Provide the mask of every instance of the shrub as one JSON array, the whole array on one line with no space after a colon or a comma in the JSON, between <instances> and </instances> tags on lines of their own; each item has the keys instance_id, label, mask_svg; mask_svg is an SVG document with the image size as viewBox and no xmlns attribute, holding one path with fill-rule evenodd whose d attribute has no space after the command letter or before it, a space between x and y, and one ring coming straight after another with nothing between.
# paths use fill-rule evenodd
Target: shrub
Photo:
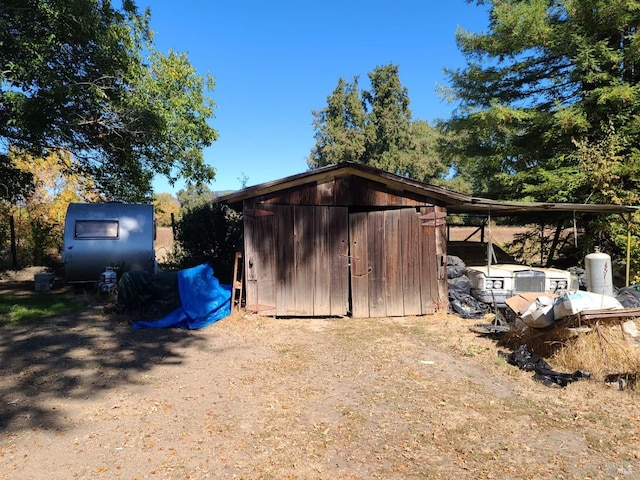
<instances>
[{"instance_id":1,"label":"shrub","mask_svg":"<svg viewBox=\"0 0 640 480\"><path fill-rule=\"evenodd\" d=\"M216 276L221 283L230 284L233 279L233 266L236 252L241 251L242 247L242 215L232 210L225 205L209 203L192 208L183 214L176 226L176 239L179 244L180 248L176 254L176 259L180 268L189 268L206 262L210 262Z\"/></svg>"}]
</instances>

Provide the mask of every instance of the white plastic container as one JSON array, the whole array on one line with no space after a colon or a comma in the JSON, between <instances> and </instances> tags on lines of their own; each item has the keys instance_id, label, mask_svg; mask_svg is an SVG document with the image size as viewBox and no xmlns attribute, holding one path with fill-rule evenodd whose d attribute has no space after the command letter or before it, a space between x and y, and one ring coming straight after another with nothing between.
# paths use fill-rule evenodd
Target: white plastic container
<instances>
[{"instance_id":1,"label":"white plastic container","mask_svg":"<svg viewBox=\"0 0 640 480\"><path fill-rule=\"evenodd\" d=\"M607 254L600 252L600 248L596 247L594 253L588 254L585 258L585 267L587 291L603 295L613 296L612 268L611 263L611 257Z\"/></svg>"},{"instance_id":2,"label":"white plastic container","mask_svg":"<svg viewBox=\"0 0 640 480\"><path fill-rule=\"evenodd\" d=\"M106 267L105 271L101 275L99 286L102 292L106 292L111 290L117 286L117 272L111 267Z\"/></svg>"}]
</instances>

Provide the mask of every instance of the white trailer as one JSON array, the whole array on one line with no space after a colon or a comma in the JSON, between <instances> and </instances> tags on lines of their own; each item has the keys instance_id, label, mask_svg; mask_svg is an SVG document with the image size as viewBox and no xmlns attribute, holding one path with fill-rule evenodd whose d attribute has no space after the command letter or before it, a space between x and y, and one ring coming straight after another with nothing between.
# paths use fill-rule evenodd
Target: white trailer
<instances>
[{"instance_id":1,"label":"white trailer","mask_svg":"<svg viewBox=\"0 0 640 480\"><path fill-rule=\"evenodd\" d=\"M62 259L64 265L65 279L66 283L99 282L102 273L108 266L120 272L131 271L147 271L154 274L157 267L154 246L155 233L154 206L149 204L128 204L116 202L107 203L71 203L68 207L65 220Z\"/></svg>"}]
</instances>

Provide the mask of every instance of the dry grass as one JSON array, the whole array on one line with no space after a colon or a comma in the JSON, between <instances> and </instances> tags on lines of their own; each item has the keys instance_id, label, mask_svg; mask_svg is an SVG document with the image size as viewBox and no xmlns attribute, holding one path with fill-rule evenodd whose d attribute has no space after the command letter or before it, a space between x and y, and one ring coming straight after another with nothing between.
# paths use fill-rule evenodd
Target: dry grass
<instances>
[{"instance_id":1,"label":"dry grass","mask_svg":"<svg viewBox=\"0 0 640 480\"><path fill-rule=\"evenodd\" d=\"M514 226L497 226L493 225L490 230L489 227L485 227L485 242L489 237L489 233L491 234L491 238L494 243L503 247L507 244L513 241L517 234L527 230L528 227ZM452 225L450 229L450 240L465 240L470 235L474 235L468 240L473 241L480 241L480 233L476 232L477 227L466 227Z\"/></svg>"},{"instance_id":2,"label":"dry grass","mask_svg":"<svg viewBox=\"0 0 640 480\"><path fill-rule=\"evenodd\" d=\"M585 370L590 372L595 379L602 381L609 375L629 373L640 376L640 340L624 332L619 321L599 321L588 324L578 325L576 321L569 320L560 326L543 330L528 328L521 331L510 331L501 342L504 346L514 349L521 345L527 345L530 352L545 358L558 369L566 371Z\"/></svg>"},{"instance_id":3,"label":"dry grass","mask_svg":"<svg viewBox=\"0 0 640 480\"><path fill-rule=\"evenodd\" d=\"M640 471L639 431L624 425L638 425L640 408L633 392L618 392L597 381L576 382L565 389L550 389L501 359L496 340L470 332L471 321L452 315L372 319L280 319L237 313L201 331L130 331L129 326L106 316L69 324L67 329L4 331L0 354L11 363L2 374L8 424L0 441L0 470L8 478L124 478L201 479L210 478L265 479L453 479L634 478ZM67 351L61 363L59 348L39 349L35 358L25 339L40 337L48 342L57 334ZM127 367L118 361L125 355L138 359ZM12 351L18 338L25 350ZM33 385L27 392L11 385Z\"/></svg>"},{"instance_id":4,"label":"dry grass","mask_svg":"<svg viewBox=\"0 0 640 480\"><path fill-rule=\"evenodd\" d=\"M578 368L590 371L596 378L602 380L609 375L629 373L640 375L640 345L637 340L624 333L619 325L601 324L596 322L591 331L578 335L570 341L553 356L553 361L561 367L569 369Z\"/></svg>"}]
</instances>

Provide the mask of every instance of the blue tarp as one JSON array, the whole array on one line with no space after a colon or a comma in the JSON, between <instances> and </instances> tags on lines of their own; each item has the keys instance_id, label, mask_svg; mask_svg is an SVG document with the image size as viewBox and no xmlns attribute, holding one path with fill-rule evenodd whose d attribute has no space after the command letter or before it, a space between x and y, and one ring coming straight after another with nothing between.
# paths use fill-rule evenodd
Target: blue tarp
<instances>
[{"instance_id":1,"label":"blue tarp","mask_svg":"<svg viewBox=\"0 0 640 480\"><path fill-rule=\"evenodd\" d=\"M150 328L166 328L173 327L187 329L199 329L211 324L229 315L231 311L231 286L221 285L216 277L214 277L212 267L207 263L188 269L182 270L177 273L178 279L178 289L182 306L161 319L153 321L138 321L133 324L133 329Z\"/></svg>"}]
</instances>

